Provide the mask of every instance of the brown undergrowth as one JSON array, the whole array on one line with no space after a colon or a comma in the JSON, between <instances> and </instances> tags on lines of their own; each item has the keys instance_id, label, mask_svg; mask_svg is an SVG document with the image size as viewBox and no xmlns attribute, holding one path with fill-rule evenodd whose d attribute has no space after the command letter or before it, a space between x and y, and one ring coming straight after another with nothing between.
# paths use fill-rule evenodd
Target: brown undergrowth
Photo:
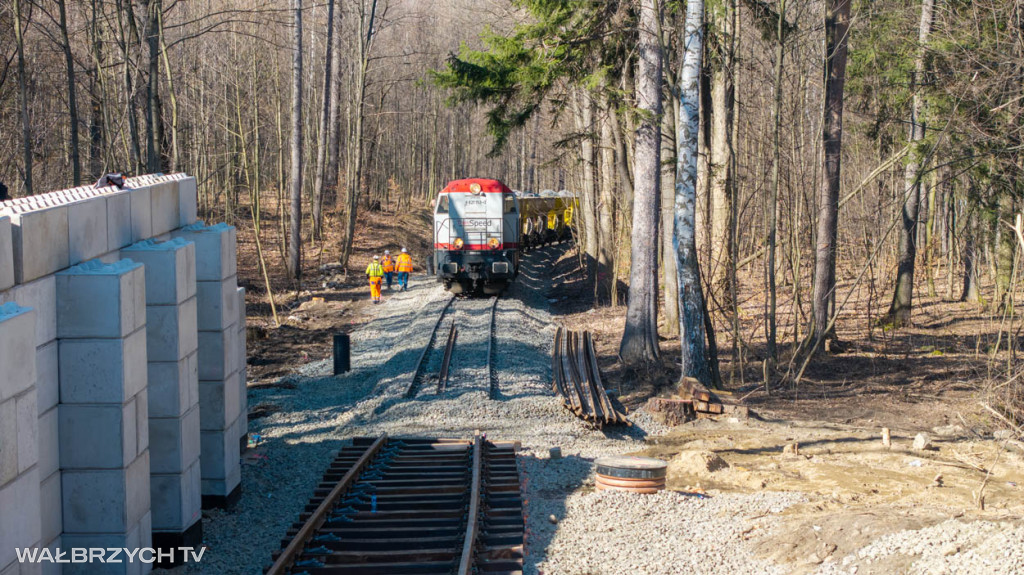
<instances>
[{"instance_id":1,"label":"brown undergrowth","mask_svg":"<svg viewBox=\"0 0 1024 575\"><path fill-rule=\"evenodd\" d=\"M916 294L912 326L893 331L876 327L881 297L875 290L857 284L852 273L840 276L838 294L841 302L853 290L837 321L837 332L845 350L840 354L821 353L810 362L799 385L785 375L792 355L797 326L803 330L807 317L794 318L793 286L779 286L779 363L769 375L770 391L765 390L764 294L753 287L761 284L759 272L753 269L740 274L739 308L740 354L734 350L733 326L724 313L715 312L723 387L758 412L783 419L801 418L856 425L883 426L902 430L925 429L948 424L965 425L982 432L1007 426L978 404L997 400L991 391L1007 379L1006 372L1013 363L1007 348L1007 333L1019 327L1009 323L1002 312L988 311L983 305L946 300L941 297ZM602 370L611 389L622 389L623 400L633 408L679 379L679 337L661 337L662 362L640 373L626 371L616 357L624 323L626 306L594 306L593 283L585 279L575 250L568 250L556 265L552 309L558 322L573 330L587 329L593 332Z\"/></svg>"}]
</instances>

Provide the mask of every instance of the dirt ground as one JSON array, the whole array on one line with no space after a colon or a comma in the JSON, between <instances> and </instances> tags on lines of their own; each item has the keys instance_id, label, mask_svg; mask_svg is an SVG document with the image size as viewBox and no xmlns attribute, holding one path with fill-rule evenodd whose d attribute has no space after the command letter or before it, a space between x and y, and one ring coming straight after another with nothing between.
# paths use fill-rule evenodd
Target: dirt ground
<instances>
[{"instance_id":1,"label":"dirt ground","mask_svg":"<svg viewBox=\"0 0 1024 575\"><path fill-rule=\"evenodd\" d=\"M368 284L363 273L373 255L381 255L388 248L395 257L403 246L412 254L415 267L420 268L432 247L429 242L430 212L425 207L397 213L361 210L348 269L342 269L332 255L340 252L338 245L342 223L338 217L329 217L325 224L327 237L324 249L305 248L302 289L296 292L293 285L279 272L271 277L280 326L275 325L263 277L256 255L256 246L250 222L239 222L239 284L246 288L248 343L248 370L250 386L274 384L280 377L290 374L298 365L331 357L333 334L348 333L370 318L359 311L370 304ZM264 222L264 251L270 269L282 270L284 266L275 219Z\"/></svg>"}]
</instances>

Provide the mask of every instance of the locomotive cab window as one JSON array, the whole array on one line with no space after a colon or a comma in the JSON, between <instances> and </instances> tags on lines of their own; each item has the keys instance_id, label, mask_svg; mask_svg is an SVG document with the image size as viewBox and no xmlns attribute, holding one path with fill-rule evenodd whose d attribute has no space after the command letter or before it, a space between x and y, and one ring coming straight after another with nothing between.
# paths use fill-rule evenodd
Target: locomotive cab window
<instances>
[{"instance_id":1,"label":"locomotive cab window","mask_svg":"<svg viewBox=\"0 0 1024 575\"><path fill-rule=\"evenodd\" d=\"M506 196L504 199L504 213L508 214L512 213L516 213L516 203L514 197Z\"/></svg>"},{"instance_id":2,"label":"locomotive cab window","mask_svg":"<svg viewBox=\"0 0 1024 575\"><path fill-rule=\"evenodd\" d=\"M448 195L442 195L438 197L436 213L449 213L449 199Z\"/></svg>"}]
</instances>

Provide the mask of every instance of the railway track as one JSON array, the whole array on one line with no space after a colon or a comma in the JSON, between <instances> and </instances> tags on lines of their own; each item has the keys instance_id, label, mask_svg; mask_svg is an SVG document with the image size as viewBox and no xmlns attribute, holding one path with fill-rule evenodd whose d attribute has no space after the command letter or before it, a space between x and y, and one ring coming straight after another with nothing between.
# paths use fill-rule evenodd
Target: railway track
<instances>
[{"instance_id":1,"label":"railway track","mask_svg":"<svg viewBox=\"0 0 1024 575\"><path fill-rule=\"evenodd\" d=\"M469 371L482 369L486 373L479 377L468 375L457 385L458 389L476 388L486 383L486 390L490 398L495 399L499 396L499 385L495 363L496 357L496 318L498 297L494 296L487 300L470 298L457 298L453 294L439 313L427 342L419 356L410 382L405 394L406 399L416 397L420 390L436 379L436 393L440 394L446 392L454 368ZM438 349L439 335L442 325L448 325L448 333L443 350ZM470 350L461 357L456 356L457 350L463 348ZM481 340L486 332L486 346ZM485 327L481 327L481 321L486 321ZM451 317L450 321L446 324L446 317Z\"/></svg>"},{"instance_id":2,"label":"railway track","mask_svg":"<svg viewBox=\"0 0 1024 575\"><path fill-rule=\"evenodd\" d=\"M478 435L472 440L390 438L385 435L375 438L356 438L350 446L342 449L330 466L299 520L291 528L266 575L408 575L439 574L521 575L523 567L524 520L514 445L490 442Z\"/></svg>"}]
</instances>

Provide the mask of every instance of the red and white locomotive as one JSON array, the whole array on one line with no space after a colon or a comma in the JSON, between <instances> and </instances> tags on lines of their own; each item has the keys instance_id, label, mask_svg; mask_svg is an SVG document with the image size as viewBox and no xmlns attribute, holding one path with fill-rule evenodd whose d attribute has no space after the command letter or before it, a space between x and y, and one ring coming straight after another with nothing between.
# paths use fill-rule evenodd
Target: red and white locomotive
<instances>
[{"instance_id":1,"label":"red and white locomotive","mask_svg":"<svg viewBox=\"0 0 1024 575\"><path fill-rule=\"evenodd\" d=\"M521 249L562 240L570 237L575 201L569 194L542 197L518 195L498 180L474 178L450 182L437 196L434 208L434 255L429 267L452 293L482 292L489 295L500 294L518 274Z\"/></svg>"}]
</instances>

